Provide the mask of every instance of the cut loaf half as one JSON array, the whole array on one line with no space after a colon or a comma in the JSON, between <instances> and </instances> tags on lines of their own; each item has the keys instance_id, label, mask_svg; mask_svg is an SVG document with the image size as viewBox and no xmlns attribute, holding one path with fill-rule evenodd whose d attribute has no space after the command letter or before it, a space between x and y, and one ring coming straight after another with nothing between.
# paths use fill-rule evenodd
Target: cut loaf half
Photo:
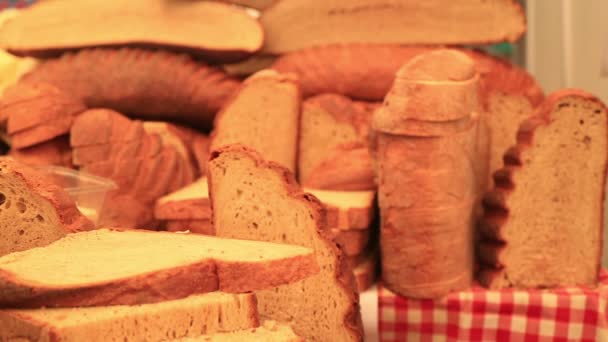
<instances>
[{"instance_id":1,"label":"cut loaf half","mask_svg":"<svg viewBox=\"0 0 608 342\"><path fill-rule=\"evenodd\" d=\"M219 292L213 292L208 294L194 295L186 298L155 303L129 306L105 306L81 308L24 309L0 310L0 341L10 341L20 338L29 341L51 341L74 342L85 341L94 342L117 341L159 341L256 328L259 324L255 295L251 293L241 294L231 294Z\"/></svg>"},{"instance_id":2,"label":"cut loaf half","mask_svg":"<svg viewBox=\"0 0 608 342\"><path fill-rule=\"evenodd\" d=\"M299 280L318 272L318 267L311 249L303 247L243 240L232 240L200 235L142 231L124 231L102 229L93 231L72 234L47 246L10 254L0 258L0 305L15 307L60 307L143 304L181 298L194 294L218 291L239 293L264 289Z\"/></svg>"},{"instance_id":3,"label":"cut loaf half","mask_svg":"<svg viewBox=\"0 0 608 342\"><path fill-rule=\"evenodd\" d=\"M260 314L265 317L292 325L296 333L309 341L360 341L362 337L360 313L353 276L340 249L333 241L325 224L322 204L313 196L302 191L291 172L275 163L264 160L260 154L243 146L233 145L212 153L209 165L209 183L213 212L213 223L218 236L296 244L306 246L314 250L321 273L297 283L257 292Z\"/></svg>"},{"instance_id":4,"label":"cut loaf half","mask_svg":"<svg viewBox=\"0 0 608 342\"><path fill-rule=\"evenodd\" d=\"M486 212L481 225L481 233L484 238L479 249L481 260L487 266L481 271L480 282L491 288L547 288L561 286L585 285L592 286L597 282L602 249L604 187L607 167L608 139L608 112L604 104L594 96L579 90L561 90L549 96L532 118L521 124L517 136L517 144L506 152L504 159L504 167L495 174L495 188L485 197Z\"/></svg>"}]
</instances>

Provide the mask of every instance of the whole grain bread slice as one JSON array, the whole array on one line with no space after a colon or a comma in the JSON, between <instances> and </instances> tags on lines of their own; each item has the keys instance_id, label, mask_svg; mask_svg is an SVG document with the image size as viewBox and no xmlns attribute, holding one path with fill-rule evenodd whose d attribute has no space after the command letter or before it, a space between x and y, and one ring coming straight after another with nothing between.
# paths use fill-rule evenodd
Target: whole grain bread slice
<instances>
[{"instance_id":1,"label":"whole grain bread slice","mask_svg":"<svg viewBox=\"0 0 608 342\"><path fill-rule=\"evenodd\" d=\"M80 213L74 202L64 190L48 179L41 173L8 157L0 157L0 255L4 255L9 253L47 245L71 232L94 229L93 223Z\"/></svg>"},{"instance_id":2,"label":"whole grain bread slice","mask_svg":"<svg viewBox=\"0 0 608 342\"><path fill-rule=\"evenodd\" d=\"M480 282L491 288L543 288L580 285L594 286L597 282L602 251L604 190L607 167L608 135L608 110L602 102L591 94L578 90L560 90L550 95L538 109L534 116L521 124L517 136L517 144L504 155L504 167L495 173L495 186L484 200L486 212L480 226L480 232L485 240L479 246L480 258L485 265L480 274Z\"/></svg>"},{"instance_id":3,"label":"whole grain bread slice","mask_svg":"<svg viewBox=\"0 0 608 342\"><path fill-rule=\"evenodd\" d=\"M239 342L243 341L254 342L303 342L304 340L295 334L290 326L272 321L264 321L262 326L255 328L236 331L225 333L218 333L210 335L205 335L193 338L188 338L175 340L181 342Z\"/></svg>"},{"instance_id":4,"label":"whole grain bread slice","mask_svg":"<svg viewBox=\"0 0 608 342\"><path fill-rule=\"evenodd\" d=\"M326 225L322 204L313 196L302 191L291 172L273 162L265 161L261 155L241 145L232 145L213 152L210 160L208 172L210 195L213 211L213 224L218 236L297 244L313 248L321 270L319 274L294 284L257 292L260 312L262 316L292 325L296 333L308 341L358 341L362 340L362 329L358 301L353 276L342 252L332 239Z\"/></svg>"},{"instance_id":5,"label":"whole grain bread slice","mask_svg":"<svg viewBox=\"0 0 608 342\"><path fill-rule=\"evenodd\" d=\"M234 294L219 292L213 292L189 297L149 304L114 306L104 306L84 308L16 309L0 310L0 341L12 341L19 338L34 341L60 340L66 342L88 341L93 342L128 339L132 341L157 341L182 338L240 330L257 328L259 324L255 294L250 293Z\"/></svg>"},{"instance_id":6,"label":"whole grain bread slice","mask_svg":"<svg viewBox=\"0 0 608 342\"><path fill-rule=\"evenodd\" d=\"M0 305L7 307L60 307L145 304L186 297L190 295L218 291L238 293L264 289L300 280L316 273L319 269L311 248L252 241L225 239L201 235L143 231L99 229L94 231L71 234L47 246L10 254L0 258Z\"/></svg>"}]
</instances>

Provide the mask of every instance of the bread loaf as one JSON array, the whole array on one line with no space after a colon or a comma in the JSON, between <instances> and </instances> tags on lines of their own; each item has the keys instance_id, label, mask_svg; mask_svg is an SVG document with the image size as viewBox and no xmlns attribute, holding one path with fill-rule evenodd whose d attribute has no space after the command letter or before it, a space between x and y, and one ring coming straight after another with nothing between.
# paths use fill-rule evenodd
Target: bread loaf
<instances>
[{"instance_id":1,"label":"bread loaf","mask_svg":"<svg viewBox=\"0 0 608 342\"><path fill-rule=\"evenodd\" d=\"M264 70L253 75L244 82L241 88L219 113L216 119L211 144L212 150L232 144L242 144L250 147L260 152L266 159L275 161L295 172L298 134L300 115L300 98L299 89L295 79L288 75L283 75L271 70Z\"/></svg>"},{"instance_id":2,"label":"bread loaf","mask_svg":"<svg viewBox=\"0 0 608 342\"><path fill-rule=\"evenodd\" d=\"M264 317L291 324L295 332L307 341L362 341L362 330L358 302L352 271L348 266L341 251L332 240L325 224L324 213L320 202L311 195L304 193L297 184L292 173L275 163L263 160L261 155L241 146L229 146L212 153L208 171L210 194L213 211L213 223L218 236L296 244L313 248L321 270L319 274L297 283L265 291L257 292L260 314Z\"/></svg>"},{"instance_id":3,"label":"bread loaf","mask_svg":"<svg viewBox=\"0 0 608 342\"><path fill-rule=\"evenodd\" d=\"M94 229L93 223L79 212L73 200L59 187L42 174L27 166L3 156L0 160L0 223L2 227L0 231L0 255L4 255L9 253L47 245L71 232Z\"/></svg>"},{"instance_id":4,"label":"bread loaf","mask_svg":"<svg viewBox=\"0 0 608 342\"><path fill-rule=\"evenodd\" d=\"M303 342L304 340L295 334L290 326L272 321L265 321L262 326L256 328L231 332L225 333L219 333L211 335L206 335L193 338L178 339L179 342L239 342L243 341L254 342Z\"/></svg>"},{"instance_id":5,"label":"bread loaf","mask_svg":"<svg viewBox=\"0 0 608 342\"><path fill-rule=\"evenodd\" d=\"M376 148L379 205L381 214L381 231L382 275L385 286L400 295L416 298L438 298L452 291L465 289L471 284L473 268L472 264L473 248L472 215L477 191L475 163L476 156L475 113L478 109L478 78L472 60L460 52L452 50L437 50L414 57L398 71L395 81L381 108L374 113L373 128L376 132Z\"/></svg>"},{"instance_id":6,"label":"bread loaf","mask_svg":"<svg viewBox=\"0 0 608 342\"><path fill-rule=\"evenodd\" d=\"M480 231L484 239L479 246L480 257L484 267L480 274L480 282L491 288L545 288L580 285L593 286L597 283L602 250L604 189L607 167L608 123L606 106L594 96L579 90L562 90L554 93L539 107L534 116L520 125L517 137L517 144L506 152L504 159L504 167L495 173L495 187L485 198L486 212L480 226Z\"/></svg>"},{"instance_id":7,"label":"bread loaf","mask_svg":"<svg viewBox=\"0 0 608 342\"><path fill-rule=\"evenodd\" d=\"M297 246L240 240L232 240L200 235L142 231L122 231L102 229L95 231L71 234L47 246L0 257L0 305L14 307L62 307L145 304L186 297L193 294L217 291L240 293L264 289L300 280L318 272L318 267L311 249Z\"/></svg>"},{"instance_id":8,"label":"bread loaf","mask_svg":"<svg viewBox=\"0 0 608 342\"><path fill-rule=\"evenodd\" d=\"M35 69L23 77L22 81L48 83L84 102L90 108L106 108L129 114L135 114L144 118L183 122L188 123L195 127L210 129L215 113L238 86L238 82L217 69L183 55L166 52L124 48L122 49L93 49L72 53L67 53L56 59L45 60Z\"/></svg>"},{"instance_id":9,"label":"bread loaf","mask_svg":"<svg viewBox=\"0 0 608 342\"><path fill-rule=\"evenodd\" d=\"M194 295L186 298L155 303L129 306L104 306L84 308L72 308L0 310L0 340L7 341L22 339L33 341L43 341L58 340L66 342L77 342L81 341L102 342L110 340L149 341L159 341L203 335L255 328L259 326L255 295L250 293L242 294L231 294L219 292L213 292L208 294Z\"/></svg>"}]
</instances>

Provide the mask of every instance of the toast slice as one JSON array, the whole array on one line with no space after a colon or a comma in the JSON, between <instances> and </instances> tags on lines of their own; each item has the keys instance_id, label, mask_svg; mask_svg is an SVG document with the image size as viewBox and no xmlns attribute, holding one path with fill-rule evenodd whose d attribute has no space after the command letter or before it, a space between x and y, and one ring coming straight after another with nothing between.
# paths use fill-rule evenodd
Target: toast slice
<instances>
[{"instance_id":1,"label":"toast slice","mask_svg":"<svg viewBox=\"0 0 608 342\"><path fill-rule=\"evenodd\" d=\"M108 108L122 113L137 114L140 118L178 122L184 122L198 128L210 129L215 114L239 85L238 81L229 77L225 73L202 62L193 60L189 56L158 50L98 48L100 49L87 49L74 53L67 53L56 59L48 59L21 79L25 82L37 82L48 83L84 102L90 108Z\"/></svg>"},{"instance_id":2,"label":"toast slice","mask_svg":"<svg viewBox=\"0 0 608 342\"><path fill-rule=\"evenodd\" d=\"M198 56L219 61L239 60L259 50L262 46L263 32L258 22L243 10L216 2L205 2L169 3L159 0L133 0L123 4L99 0L83 0L73 4L61 3L37 3L25 10L20 15L3 25L0 30L0 46L14 54L41 57L56 56L66 51L101 46L150 46L189 52ZM69 27L56 24L58 22L70 22ZM200 20L200 18L214 18L213 21ZM223 32L221 39L216 32Z\"/></svg>"},{"instance_id":3,"label":"toast slice","mask_svg":"<svg viewBox=\"0 0 608 342\"><path fill-rule=\"evenodd\" d=\"M328 152L342 144L358 142L366 145L368 137L368 130L371 120L372 106L366 104L355 102L341 95L333 94L323 94L303 101L299 147L298 173L301 184L306 185L312 171L328 156ZM349 172L349 169L343 168L339 172Z\"/></svg>"},{"instance_id":4,"label":"toast slice","mask_svg":"<svg viewBox=\"0 0 608 342\"><path fill-rule=\"evenodd\" d=\"M214 230L212 221L209 217L209 219L203 219L181 220L168 220L164 222L164 226L166 231L173 232L188 232L198 234L211 235L215 235L215 230Z\"/></svg>"},{"instance_id":5,"label":"toast slice","mask_svg":"<svg viewBox=\"0 0 608 342\"><path fill-rule=\"evenodd\" d=\"M239 342L243 341L254 342L303 342L304 340L295 334L290 326L272 321L265 321L261 327L225 333L220 333L176 340L180 342L200 342L204 341L209 342Z\"/></svg>"},{"instance_id":6,"label":"toast slice","mask_svg":"<svg viewBox=\"0 0 608 342\"><path fill-rule=\"evenodd\" d=\"M503 168L496 172L494 189L485 197L486 212L479 231L485 239L479 246L480 258L485 265L480 274L480 282L493 289L512 287L517 288L545 288L580 285L593 286L597 283L602 250L604 189L607 168L608 132L608 111L605 105L594 96L579 90L561 90L550 95L532 118L521 124L517 136L517 144L505 154Z\"/></svg>"},{"instance_id":7,"label":"toast slice","mask_svg":"<svg viewBox=\"0 0 608 342\"><path fill-rule=\"evenodd\" d=\"M326 209L327 225L332 228L343 230L364 230L369 228L374 217L374 209L375 191L334 191L314 189L305 187L304 191L312 194L320 200L324 205Z\"/></svg>"},{"instance_id":8,"label":"toast slice","mask_svg":"<svg viewBox=\"0 0 608 342\"><path fill-rule=\"evenodd\" d=\"M251 241L225 239L201 235L143 231L122 231L106 229L99 230L72 234L47 246L10 254L0 258L0 305L11 307L60 307L145 304L186 297L195 294L219 291L238 293L264 289L300 280L319 271L312 250L304 247Z\"/></svg>"},{"instance_id":9,"label":"toast slice","mask_svg":"<svg viewBox=\"0 0 608 342\"><path fill-rule=\"evenodd\" d=\"M207 178L203 177L188 185L174 192L160 198L156 201L155 212L155 217L160 220L202 220L211 218L211 210L208 192Z\"/></svg>"},{"instance_id":10,"label":"toast slice","mask_svg":"<svg viewBox=\"0 0 608 342\"><path fill-rule=\"evenodd\" d=\"M266 34L263 51L272 54L278 54L309 47L337 43L360 43L414 45L448 45L481 44L508 41L513 42L520 38L526 30L525 16L521 7L514 0L476 1L463 0L446 2L438 0L432 0L421 3L415 0L403 0L396 3L388 3L376 0L365 0L354 2L347 0L319 1L301 0L282 0L265 10L260 19Z\"/></svg>"},{"instance_id":11,"label":"toast slice","mask_svg":"<svg viewBox=\"0 0 608 342\"><path fill-rule=\"evenodd\" d=\"M352 272L346 263L343 253L332 240L325 222L322 204L313 196L302 191L291 172L277 163L265 161L261 155L241 145L232 145L213 152L210 160L208 172L210 195L213 211L213 224L218 236L296 244L313 248L320 268L320 273L297 283L257 292L260 314L264 317L291 324L295 332L308 341L326 341L329 335L333 341L362 341L362 329L358 301Z\"/></svg>"},{"instance_id":12,"label":"toast slice","mask_svg":"<svg viewBox=\"0 0 608 342\"><path fill-rule=\"evenodd\" d=\"M279 163L292 171L296 171L297 140L300 116L300 98L299 89L295 79L287 75L280 74L271 70L264 70L253 75L244 82L241 88L227 104L217 116L211 143L211 151L232 144L242 144L250 147L260 152L265 158Z\"/></svg>"},{"instance_id":13,"label":"toast slice","mask_svg":"<svg viewBox=\"0 0 608 342\"><path fill-rule=\"evenodd\" d=\"M79 212L74 202L63 189L53 183L42 174L27 166L6 157L0 157L0 237L0 255L21 251L36 247L47 245L61 238L70 232L94 229L93 223Z\"/></svg>"},{"instance_id":14,"label":"toast slice","mask_svg":"<svg viewBox=\"0 0 608 342\"><path fill-rule=\"evenodd\" d=\"M255 295L251 293L235 294L213 292L208 294L194 295L181 299L165 301L157 303L128 306L108 306L81 308L26 309L0 310L0 341L11 341L18 338L29 340L58 340L67 342L86 341L90 342L129 339L140 341L158 341L173 338L195 337L201 335L257 328L259 324ZM162 322L157 321L162 317Z\"/></svg>"}]
</instances>

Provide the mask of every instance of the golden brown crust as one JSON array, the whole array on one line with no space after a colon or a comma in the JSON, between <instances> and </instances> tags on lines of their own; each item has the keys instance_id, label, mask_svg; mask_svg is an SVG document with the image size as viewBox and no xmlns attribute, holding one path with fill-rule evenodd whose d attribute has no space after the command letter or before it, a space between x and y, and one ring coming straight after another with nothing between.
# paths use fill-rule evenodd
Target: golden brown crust
<instances>
[{"instance_id":1,"label":"golden brown crust","mask_svg":"<svg viewBox=\"0 0 608 342\"><path fill-rule=\"evenodd\" d=\"M291 72L297 74L300 79L303 93L305 97L323 93L336 93L362 100L381 101L388 92L398 69L416 55L435 49L430 47L411 47L391 45L353 44L337 44L310 48L287 54L279 58L272 67L283 72ZM543 98L542 90L535 80L527 72L508 63L476 51L462 50L475 60L477 70L480 75L481 86L484 95L496 92L525 96L534 105L538 104Z\"/></svg>"},{"instance_id":2,"label":"golden brown crust","mask_svg":"<svg viewBox=\"0 0 608 342\"><path fill-rule=\"evenodd\" d=\"M277 163L265 160L259 153L245 146L236 144L238 145L229 145L211 152L210 161L216 159L223 153L236 152L245 154L255 162L256 166L273 170L282 178L288 195L309 205L316 221L317 232L322 239L326 242L326 246L331 249L336 257L336 281L350 300L350 306L344 317L344 325L358 341L363 339L363 326L360 313L359 300L356 290L356 286L352 271L343 252L333 240L331 233L327 227L324 206L317 198L310 194L303 192L300 186L297 182L292 172ZM211 203L213 205L213 195L211 174L209 177L209 191Z\"/></svg>"},{"instance_id":3,"label":"golden brown crust","mask_svg":"<svg viewBox=\"0 0 608 342\"><path fill-rule=\"evenodd\" d=\"M209 128L215 113L238 86L238 82L219 70L183 55L160 51L150 51L138 49L114 49L100 48L65 54L59 58L42 62L38 67L23 77L22 82L40 82L50 84L84 102L89 108L98 107L110 108L124 113L135 114L150 119L163 118L170 121L180 121L189 123L196 127Z\"/></svg>"}]
</instances>

